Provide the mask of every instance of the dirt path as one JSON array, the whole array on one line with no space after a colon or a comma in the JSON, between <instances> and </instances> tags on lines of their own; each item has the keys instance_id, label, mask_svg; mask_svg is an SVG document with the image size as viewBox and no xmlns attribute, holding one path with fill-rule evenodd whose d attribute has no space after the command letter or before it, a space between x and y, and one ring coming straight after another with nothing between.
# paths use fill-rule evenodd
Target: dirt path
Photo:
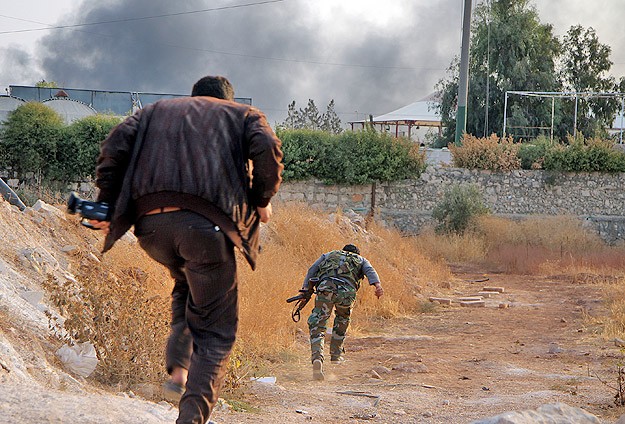
<instances>
[{"instance_id":1,"label":"dirt path","mask_svg":"<svg viewBox=\"0 0 625 424\"><path fill-rule=\"evenodd\" d=\"M276 372L277 385L254 384L247 401L260 409L260 413L216 412L212 418L219 423L275 423L279 422L358 423L366 421L380 423L465 423L511 410L532 409L546 403L562 402L585 409L601 418L606 423L613 423L625 410L613 407L612 400L616 392L594 377L599 375L612 386L616 385L616 367L623 353L612 343L593 333L587 317L601 315L600 287L592 281L554 276L534 277L488 274L489 282L470 282L485 276L466 269L456 269L457 278L448 296L454 298L475 293L485 285L505 287L505 292L487 299L485 307L438 306L434 311L411 318L382 323L384 334L350 338L346 343L347 361L340 365L326 365L326 382L312 382L310 366L303 357L299 364L290 364Z\"/></svg>"}]
</instances>

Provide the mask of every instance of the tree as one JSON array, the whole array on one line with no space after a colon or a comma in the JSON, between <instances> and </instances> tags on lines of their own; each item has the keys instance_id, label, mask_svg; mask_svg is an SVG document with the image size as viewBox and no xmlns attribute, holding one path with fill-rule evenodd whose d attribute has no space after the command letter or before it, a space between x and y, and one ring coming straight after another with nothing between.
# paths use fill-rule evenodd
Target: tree
<instances>
[{"instance_id":1,"label":"tree","mask_svg":"<svg viewBox=\"0 0 625 424\"><path fill-rule=\"evenodd\" d=\"M559 90L559 84L555 70L555 60L559 52L559 42L552 32L552 26L540 22L537 11L529 4L529 0L493 0L492 3L482 3L476 7L472 25L472 31L469 72L469 95L467 107L467 133L486 136L495 133L501 135L503 127L503 120L505 92L513 90L550 91ZM445 130L443 136L447 144L454 139L455 125L455 110L457 103L458 75L458 63L456 58L450 67L448 76L437 84L437 90L441 92L441 102L439 109ZM537 126L550 121L551 111L550 105L541 105L537 107L527 99L521 99L518 103L516 113L519 118L523 118L530 126Z\"/></svg>"},{"instance_id":2,"label":"tree","mask_svg":"<svg viewBox=\"0 0 625 424\"><path fill-rule=\"evenodd\" d=\"M338 134L342 131L340 119L334 109L335 105L334 100L330 101L324 114L320 113L313 100L309 99L306 108L297 110L295 101L289 104L287 117L284 122L278 125L279 128L288 129L297 129L320 130L334 134Z\"/></svg>"},{"instance_id":3,"label":"tree","mask_svg":"<svg viewBox=\"0 0 625 424\"><path fill-rule=\"evenodd\" d=\"M95 166L101 141L105 139L113 127L120 123L120 118L110 115L96 115L83 118L74 122L63 130L63 135L57 144L55 165L50 169L50 177L56 180L66 182L81 180L89 176L94 176Z\"/></svg>"},{"instance_id":4,"label":"tree","mask_svg":"<svg viewBox=\"0 0 625 424\"><path fill-rule=\"evenodd\" d=\"M321 125L321 115L317 107L312 99L309 99L305 109L299 109L299 114L302 119L304 124L304 128L315 130L320 129Z\"/></svg>"},{"instance_id":5,"label":"tree","mask_svg":"<svg viewBox=\"0 0 625 424\"><path fill-rule=\"evenodd\" d=\"M597 35L593 28L584 29L580 24L569 29L563 40L560 73L564 89L568 91L579 92L605 92L614 90L616 85L614 77L607 75L613 63L609 59L611 48L607 45L600 43ZM611 124L619 105L617 99L597 98L577 100L577 129L587 136L604 135L605 128ZM571 132L574 125L575 107L575 100L566 102L563 106L564 112L560 127L560 132L567 130Z\"/></svg>"},{"instance_id":6,"label":"tree","mask_svg":"<svg viewBox=\"0 0 625 424\"><path fill-rule=\"evenodd\" d=\"M473 19L469 71L469 95L467 109L467 133L479 136L489 136L492 132L502 136L505 95L506 91L585 91L600 92L621 90L614 80L607 75L612 63L609 59L610 47L600 43L593 28L585 29L579 25L571 27L561 42L553 35L551 25L541 23L536 10L529 0L493 0L477 5ZM513 102L509 102L507 111L508 125L507 132L514 135L516 140L534 138L540 134L538 127L547 128L551 126L552 100L515 96ZM577 128L589 137L601 136L618 108L618 99L606 99L578 100ZM444 127L443 144L449 143L454 139L458 84L458 61L456 57L449 68L447 76L438 82L436 87L441 95L439 110ZM555 101L554 119L555 135L563 139L573 131L575 101L563 100ZM518 127L510 131L511 126Z\"/></svg>"},{"instance_id":7,"label":"tree","mask_svg":"<svg viewBox=\"0 0 625 424\"><path fill-rule=\"evenodd\" d=\"M43 80L37 82L35 85L35 87L42 88L57 88L58 86L58 84L56 82L52 81L45 81L45 79L41 79Z\"/></svg>"},{"instance_id":8,"label":"tree","mask_svg":"<svg viewBox=\"0 0 625 424\"><path fill-rule=\"evenodd\" d=\"M332 99L328 105L326 111L322 116L321 120L322 122L321 129L332 134L340 134L342 131L340 118L338 116L334 108L335 106L334 99Z\"/></svg>"},{"instance_id":9,"label":"tree","mask_svg":"<svg viewBox=\"0 0 625 424\"><path fill-rule=\"evenodd\" d=\"M29 172L33 172L38 182L45 177L55 161L57 143L61 137L64 125L63 119L52 109L39 102L30 102L20 106L10 113L0 134L0 164L5 168L9 167L22 178Z\"/></svg>"}]
</instances>

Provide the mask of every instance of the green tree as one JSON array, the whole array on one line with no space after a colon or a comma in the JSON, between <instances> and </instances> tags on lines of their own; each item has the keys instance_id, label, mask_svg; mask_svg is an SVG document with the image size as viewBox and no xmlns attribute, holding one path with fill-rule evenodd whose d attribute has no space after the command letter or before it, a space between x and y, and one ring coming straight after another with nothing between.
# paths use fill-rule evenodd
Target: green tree
<instances>
[{"instance_id":1,"label":"green tree","mask_svg":"<svg viewBox=\"0 0 625 424\"><path fill-rule=\"evenodd\" d=\"M108 115L94 115L75 121L63 131L63 135L57 144L56 165L50 171L50 177L56 180L67 182L81 180L94 175L95 167L101 141L104 140L113 127L120 123L120 118Z\"/></svg>"},{"instance_id":2,"label":"green tree","mask_svg":"<svg viewBox=\"0 0 625 424\"><path fill-rule=\"evenodd\" d=\"M553 33L551 25L541 23L537 12L528 0L494 0L490 2L482 3L476 7L472 24L469 77L469 95L467 107L467 133L479 136L485 136L495 133L502 136L505 92L510 90L559 91L559 84L555 70L555 60L559 52L560 45ZM444 127L443 137L447 143L454 140L458 82L458 63L456 58L450 67L450 73L436 85L441 94L442 102L439 107ZM551 119L550 103L537 106L528 99L520 99L517 105L516 116L524 119L528 126L542 126Z\"/></svg>"},{"instance_id":3,"label":"green tree","mask_svg":"<svg viewBox=\"0 0 625 424\"><path fill-rule=\"evenodd\" d=\"M45 81L45 79L41 79L43 80L37 82L35 85L35 87L44 88L57 88L58 86L58 84L56 82L52 81Z\"/></svg>"},{"instance_id":4,"label":"green tree","mask_svg":"<svg viewBox=\"0 0 625 424\"><path fill-rule=\"evenodd\" d=\"M564 37L561 59L562 64L560 73L564 89L568 91L579 92L603 92L612 91L615 87L615 79L608 74L612 64L610 57L611 48L607 45L600 43L597 35L593 28L584 29L580 24L570 28ZM620 103L615 98L583 98L577 100L577 130L590 137L605 135L605 128L611 124ZM573 132L575 112L575 100L568 100L563 105L564 114L559 127L560 136Z\"/></svg>"},{"instance_id":5,"label":"green tree","mask_svg":"<svg viewBox=\"0 0 625 424\"><path fill-rule=\"evenodd\" d=\"M326 112L322 115L321 120L321 129L332 134L340 134L342 131L341 125L341 121L337 114L335 110L335 103L333 98L326 108Z\"/></svg>"},{"instance_id":6,"label":"green tree","mask_svg":"<svg viewBox=\"0 0 625 424\"><path fill-rule=\"evenodd\" d=\"M300 107L299 114L302 119L304 127L310 129L315 130L319 130L321 127L321 115L317 107L312 99L309 99L307 104L303 111Z\"/></svg>"},{"instance_id":7,"label":"green tree","mask_svg":"<svg viewBox=\"0 0 625 424\"><path fill-rule=\"evenodd\" d=\"M48 171L54 166L56 154L56 148L64 127L63 119L52 109L39 102L30 102L20 106L10 113L0 133L0 164L5 168L11 168L19 177L24 178L28 172L33 172L38 183L47 176Z\"/></svg>"},{"instance_id":8,"label":"green tree","mask_svg":"<svg viewBox=\"0 0 625 424\"><path fill-rule=\"evenodd\" d=\"M296 110L296 102L289 103L287 117L284 122L278 125L278 128L296 130L301 129L314 130L312 131L321 130L333 134L338 134L342 131L340 119L336 113L334 100L330 100L325 113L321 114L319 110L312 99L309 99L307 105L304 109L300 108Z\"/></svg>"}]
</instances>

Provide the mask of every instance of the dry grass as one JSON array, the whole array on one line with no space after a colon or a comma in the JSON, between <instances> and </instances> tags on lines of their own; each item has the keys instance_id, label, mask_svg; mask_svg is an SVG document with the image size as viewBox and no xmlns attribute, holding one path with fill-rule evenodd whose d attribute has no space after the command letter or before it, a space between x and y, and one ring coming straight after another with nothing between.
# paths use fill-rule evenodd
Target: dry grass
<instances>
[{"instance_id":1,"label":"dry grass","mask_svg":"<svg viewBox=\"0 0 625 424\"><path fill-rule=\"evenodd\" d=\"M606 268L625 269L625 249L606 245L595 232L584 227L579 219L570 216L538 217L517 221L488 215L477 218L472 229L463 235L438 235L431 231L425 231L417 239L431 257L443 258L448 262L457 262L474 263L503 272L524 274L569 273L584 272L583 269L601 269Z\"/></svg>"},{"instance_id":2,"label":"dry grass","mask_svg":"<svg viewBox=\"0 0 625 424\"><path fill-rule=\"evenodd\" d=\"M329 216L298 204L274 204L275 214L271 223L262 229L262 250L257 269L253 273L238 254L240 289L240 331L227 378L227 388L235 388L250 375L270 371L271 364L306 357L308 348L306 319L312 308L310 303L302 313L302 320L296 324L291 319L292 304L284 302L287 298L296 294L310 265L323 253L351 242L357 244L379 273L387 294L378 301L365 280L359 294L353 317L352 329L354 334L379 325L379 318L390 318L419 312L423 303L421 288L424 284L437 284L450 277L448 269L441 261L434 261L424 257L414 239L402 237L399 233L373 224L366 230L352 223L339 213ZM48 286L52 299L68 318L64 325L74 339L94 342L102 364L96 372L98 381L124 389L145 383L160 384L165 378L163 352L170 318L169 299L172 283L167 271L148 257L135 243L121 241L98 262L93 258L92 246L72 258L71 268L78 280L74 283L49 280ZM91 243L101 244L101 239L88 232ZM85 230L76 225L78 234L85 234Z\"/></svg>"},{"instance_id":3,"label":"dry grass","mask_svg":"<svg viewBox=\"0 0 625 424\"><path fill-rule=\"evenodd\" d=\"M368 258L379 274L386 292L385 296L378 300L365 279L359 293L353 316L352 330L357 331L375 318L388 318L419 312L423 297L419 295L422 285L427 282L436 283L449 278L449 271L444 264L430 260L423 256L414 240L402 237L399 232L390 230L371 224L367 230L349 223L340 213L332 216L313 211L304 205L290 204L275 205L275 215L270 224L264 228L264 240L257 271L252 272L242 262L240 267L241 293L241 327L240 337L248 348L262 355L273 357L277 354L284 356L285 351L302 348L296 337L298 328L307 333L306 318L312 308L310 303L302 313L302 320L297 324L292 322L290 316L292 306L284 301L289 297L295 295L302 284L308 268L322 253L339 248L348 243L354 243L360 247L362 255Z\"/></svg>"},{"instance_id":4,"label":"dry grass","mask_svg":"<svg viewBox=\"0 0 625 424\"><path fill-rule=\"evenodd\" d=\"M480 218L473 229L462 236L439 236L428 230L418 237L403 237L399 232L371 223L365 229L352 223L339 213L329 216L299 204L275 204L273 221L262 230L262 248L257 271L252 272L239 254L240 304L240 333L230 364L227 388L235 388L250 375L271 372L272 364L308 358L306 319L313 305L307 305L298 324L290 319L292 306L284 301L298 292L308 267L323 253L354 242L378 271L386 292L382 299L377 300L365 281L358 295L350 331L352 335L381 331L384 320L426 311L429 305L424 299L452 277L445 262L473 263L492 269L518 273L565 274L603 284L611 315L604 330L607 335L621 337L625 332L624 249L606 246L573 217L541 218L518 222L491 217ZM172 283L167 271L146 256L136 244L121 242L98 263L87 255L75 257L72 266L79 282L54 288L55 300L71 317L65 325L79 341L92 340L96 345L105 365L98 370L99 381L131 387L140 383L160 384L164 378L163 352L169 324L169 299Z\"/></svg>"},{"instance_id":5,"label":"dry grass","mask_svg":"<svg viewBox=\"0 0 625 424\"><path fill-rule=\"evenodd\" d=\"M606 302L606 306L609 312L608 319L603 320L603 333L605 337L613 337L624 338L625 334L625 278L621 277L613 284L604 284L604 290Z\"/></svg>"},{"instance_id":6,"label":"dry grass","mask_svg":"<svg viewBox=\"0 0 625 424\"><path fill-rule=\"evenodd\" d=\"M488 253L488 247L485 239L472 232L467 232L461 235L455 234L437 234L431 227L423 231L417 238L418 244L425 253L430 257L452 263L478 263L484 260Z\"/></svg>"},{"instance_id":7,"label":"dry grass","mask_svg":"<svg viewBox=\"0 0 625 424\"><path fill-rule=\"evenodd\" d=\"M625 248L621 246L610 246L604 243L595 232L584 227L579 219L567 216L547 217L538 217L520 221L509 220L485 215L477 220L473 229L461 236L453 235L438 235L431 231L424 231L417 239L427 254L435 258L444 258L447 262L474 263L487 269L509 273L543 275L566 275L574 281L586 284L599 284L603 289L607 317L588 317L595 327L599 327L605 337L614 337L625 338Z\"/></svg>"}]
</instances>

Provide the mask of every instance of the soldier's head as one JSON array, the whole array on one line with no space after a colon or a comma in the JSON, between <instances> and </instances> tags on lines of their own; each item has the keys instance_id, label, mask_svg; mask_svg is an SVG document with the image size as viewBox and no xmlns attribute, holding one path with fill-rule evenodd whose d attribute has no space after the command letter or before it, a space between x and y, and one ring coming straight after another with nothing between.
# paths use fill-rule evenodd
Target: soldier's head
<instances>
[{"instance_id":1,"label":"soldier's head","mask_svg":"<svg viewBox=\"0 0 625 424\"><path fill-rule=\"evenodd\" d=\"M359 251L358 247L353 244L347 244L341 249L344 251L345 251L357 254L358 256L360 253L360 249Z\"/></svg>"},{"instance_id":2,"label":"soldier's head","mask_svg":"<svg viewBox=\"0 0 625 424\"><path fill-rule=\"evenodd\" d=\"M234 90L230 82L225 77L219 76L205 76L196 82L193 86L191 96L205 96L234 101Z\"/></svg>"}]
</instances>

